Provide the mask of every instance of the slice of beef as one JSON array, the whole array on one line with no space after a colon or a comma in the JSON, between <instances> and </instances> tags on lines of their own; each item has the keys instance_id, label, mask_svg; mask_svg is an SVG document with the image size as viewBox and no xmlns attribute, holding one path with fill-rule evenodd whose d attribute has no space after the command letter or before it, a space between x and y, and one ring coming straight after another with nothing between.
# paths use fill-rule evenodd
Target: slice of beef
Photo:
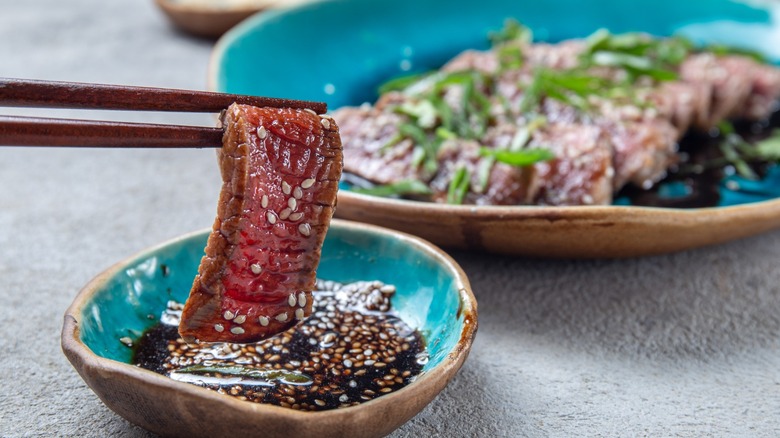
<instances>
[{"instance_id":1,"label":"slice of beef","mask_svg":"<svg viewBox=\"0 0 780 438\"><path fill-rule=\"evenodd\" d=\"M574 124L550 124L534 133L529 148L547 148L555 154L556 158L550 161L534 164L534 178L529 188L531 203L542 205L603 205L610 204L612 200L612 181L614 173L612 161L612 149L609 137L602 128L594 125Z\"/></svg>"},{"instance_id":2,"label":"slice of beef","mask_svg":"<svg viewBox=\"0 0 780 438\"><path fill-rule=\"evenodd\" d=\"M447 62L440 70L444 72L453 72L473 70L492 75L497 73L499 69L499 61L495 51L488 51L466 50Z\"/></svg>"},{"instance_id":3,"label":"slice of beef","mask_svg":"<svg viewBox=\"0 0 780 438\"><path fill-rule=\"evenodd\" d=\"M571 69L576 67L579 63L579 58L586 47L585 40L566 40L555 44L543 43L537 43L529 45L523 49L526 68L541 67L545 67L553 69Z\"/></svg>"},{"instance_id":4,"label":"slice of beef","mask_svg":"<svg viewBox=\"0 0 780 438\"><path fill-rule=\"evenodd\" d=\"M469 179L469 189L464 200L463 204L490 205L512 205L527 204L529 185L534 171L532 167L521 168L498 162L493 162L480 155L480 144L475 141L458 139L444 142L441 146L437 156L439 167L438 171L429 186L433 192L432 197L433 202L446 203L451 182L460 168L465 168Z\"/></svg>"},{"instance_id":5,"label":"slice of beef","mask_svg":"<svg viewBox=\"0 0 780 438\"><path fill-rule=\"evenodd\" d=\"M712 90L710 105L707 115L696 127L705 131L717 125L720 121L730 118L742 118L757 120L767 118L776 107L780 94L780 70L774 67L761 64L747 57L741 56L717 56L711 53L701 53L690 56L680 66L681 79L690 83L708 85Z\"/></svg>"},{"instance_id":6,"label":"slice of beef","mask_svg":"<svg viewBox=\"0 0 780 438\"><path fill-rule=\"evenodd\" d=\"M397 139L398 129L404 119L401 115L367 106L360 107L345 107L335 111L333 115L339 125L344 148L344 170L378 184L387 184L418 178L418 170L413 164L414 143L409 138Z\"/></svg>"},{"instance_id":7,"label":"slice of beef","mask_svg":"<svg viewBox=\"0 0 780 438\"><path fill-rule=\"evenodd\" d=\"M737 117L752 120L760 120L765 119L780 108L780 71L777 67L756 63L751 61L752 81L752 88L751 93L744 108L738 112Z\"/></svg>"},{"instance_id":8,"label":"slice of beef","mask_svg":"<svg viewBox=\"0 0 780 438\"><path fill-rule=\"evenodd\" d=\"M668 81L659 84L648 96L648 100L658 112L660 116L669 120L677 128L679 135L683 135L690 127L706 125L709 113L712 91L712 87L706 84L677 81Z\"/></svg>"},{"instance_id":9,"label":"slice of beef","mask_svg":"<svg viewBox=\"0 0 780 438\"><path fill-rule=\"evenodd\" d=\"M222 149L217 152L223 179L216 220L189 297L183 311L179 332L187 342L255 342L286 330L308 316L312 307L311 291L315 283L315 271L319 262L321 247L333 213L342 165L342 153L338 129L333 119L304 110L261 108L233 104L227 111L223 120L225 131Z\"/></svg>"},{"instance_id":10,"label":"slice of beef","mask_svg":"<svg viewBox=\"0 0 780 438\"><path fill-rule=\"evenodd\" d=\"M624 120L615 122L611 121L601 124L609 134L613 150L613 163L615 172L613 184L616 191L628 183L647 189L666 175L666 171L676 160L678 133L677 129L666 119L656 118L634 121Z\"/></svg>"}]
</instances>

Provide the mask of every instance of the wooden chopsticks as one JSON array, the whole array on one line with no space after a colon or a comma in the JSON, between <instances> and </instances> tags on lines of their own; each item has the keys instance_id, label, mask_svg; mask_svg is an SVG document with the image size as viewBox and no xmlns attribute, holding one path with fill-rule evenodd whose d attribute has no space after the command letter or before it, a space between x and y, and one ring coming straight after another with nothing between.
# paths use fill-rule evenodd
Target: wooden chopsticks
<instances>
[{"instance_id":1,"label":"wooden chopsticks","mask_svg":"<svg viewBox=\"0 0 780 438\"><path fill-rule=\"evenodd\" d=\"M311 109L320 114L327 111L326 103L209 92L142 87L61 82L38 81L0 78L0 106L118 110L194 112L220 112L234 102L263 107L283 107L303 109ZM221 147L222 130L218 128L151 124L40 118L13 116L0 116L0 146L72 146L95 147L147 147L182 148Z\"/></svg>"}]
</instances>

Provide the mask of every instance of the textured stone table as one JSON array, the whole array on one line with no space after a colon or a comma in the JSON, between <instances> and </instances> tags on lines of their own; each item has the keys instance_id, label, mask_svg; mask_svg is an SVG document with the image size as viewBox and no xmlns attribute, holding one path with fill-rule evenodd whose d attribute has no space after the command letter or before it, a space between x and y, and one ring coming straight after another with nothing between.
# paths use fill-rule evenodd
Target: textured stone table
<instances>
[{"instance_id":1,"label":"textured stone table","mask_svg":"<svg viewBox=\"0 0 780 438\"><path fill-rule=\"evenodd\" d=\"M471 356L457 378L428 408L392 435L396 437L545 436L780 436L780 232L775 232L725 245L671 255L624 261L543 261L457 253L453 254L471 278L480 308L480 329ZM0 148L0 436L143 437L150 435L109 411L81 380L60 351L59 340L63 312L82 285L110 264L150 245L211 224L220 180L213 151L83 150ZM149 0L0 0L0 76L117 83L203 89L212 42L188 38L171 30ZM121 119L211 124L211 116L108 114ZM58 111L57 116L94 117L99 114ZM36 114L41 111L4 109L3 113Z\"/></svg>"}]
</instances>

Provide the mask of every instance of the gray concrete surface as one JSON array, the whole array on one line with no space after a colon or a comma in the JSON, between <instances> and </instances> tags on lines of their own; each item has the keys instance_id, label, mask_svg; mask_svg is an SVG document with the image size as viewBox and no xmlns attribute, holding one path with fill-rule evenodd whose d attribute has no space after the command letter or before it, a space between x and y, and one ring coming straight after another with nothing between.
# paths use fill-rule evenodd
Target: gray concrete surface
<instances>
[{"instance_id":1,"label":"gray concrete surface","mask_svg":"<svg viewBox=\"0 0 780 438\"><path fill-rule=\"evenodd\" d=\"M622 261L543 261L459 253L454 254L471 278L480 306L480 329L471 356L457 378L427 409L394 433L393 437L550 436L725 436L776 437L780 429L780 231L715 247L664 256ZM83 284L110 264L150 245L211 224L219 181L213 151L83 150L0 148L0 436L141 437L151 436L109 411L82 381L59 350L62 313ZM149 0L0 0L0 76L118 83L204 89L211 42L189 38L173 31ZM211 123L209 116L114 114L110 117L164 122ZM5 114L37 114L41 111L2 109ZM57 116L85 116L63 110Z\"/></svg>"}]
</instances>

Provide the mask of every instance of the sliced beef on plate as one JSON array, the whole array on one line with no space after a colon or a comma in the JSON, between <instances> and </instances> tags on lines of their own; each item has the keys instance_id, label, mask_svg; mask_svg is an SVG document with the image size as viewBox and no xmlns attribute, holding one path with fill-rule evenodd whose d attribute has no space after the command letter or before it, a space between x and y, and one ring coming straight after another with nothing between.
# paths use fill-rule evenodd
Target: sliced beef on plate
<instances>
[{"instance_id":1,"label":"sliced beef on plate","mask_svg":"<svg viewBox=\"0 0 780 438\"><path fill-rule=\"evenodd\" d=\"M614 172L612 161L612 148L608 135L602 128L592 125L564 124L550 124L535 132L528 147L547 148L553 152L557 158L550 161L534 164L534 177L531 184L531 203L542 205L606 205L612 202L612 183Z\"/></svg>"},{"instance_id":2,"label":"sliced beef on plate","mask_svg":"<svg viewBox=\"0 0 780 438\"><path fill-rule=\"evenodd\" d=\"M397 139L399 125L404 121L403 116L390 112L367 106L360 107L347 107L337 110L333 115L339 124L344 147L344 170L379 184L390 184L404 180L419 179L418 168L413 166L414 143L410 138Z\"/></svg>"}]
</instances>

